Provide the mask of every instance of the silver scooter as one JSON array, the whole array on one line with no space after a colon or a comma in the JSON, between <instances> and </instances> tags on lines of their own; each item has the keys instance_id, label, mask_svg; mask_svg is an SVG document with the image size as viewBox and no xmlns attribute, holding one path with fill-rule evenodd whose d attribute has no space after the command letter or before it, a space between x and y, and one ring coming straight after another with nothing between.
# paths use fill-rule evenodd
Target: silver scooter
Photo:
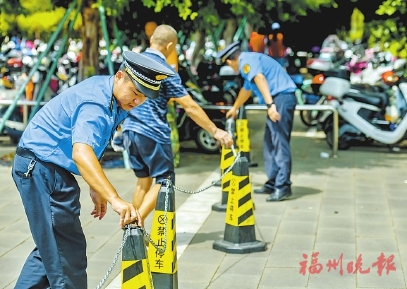
<instances>
[{"instance_id":1,"label":"silver scooter","mask_svg":"<svg viewBox=\"0 0 407 289\"><path fill-rule=\"evenodd\" d=\"M370 144L376 142L390 146L396 146L407 137L406 133L407 129L407 80L400 77L395 74L387 73L383 79L387 85L389 85L390 93L386 94L371 93L358 91L352 91L349 80L333 77L326 78L320 89L321 93L328 96L328 103L336 107L339 115L338 148L344 150L356 145ZM332 146L333 140L333 117L331 116L323 121L322 128L326 134L328 145Z\"/></svg>"}]
</instances>

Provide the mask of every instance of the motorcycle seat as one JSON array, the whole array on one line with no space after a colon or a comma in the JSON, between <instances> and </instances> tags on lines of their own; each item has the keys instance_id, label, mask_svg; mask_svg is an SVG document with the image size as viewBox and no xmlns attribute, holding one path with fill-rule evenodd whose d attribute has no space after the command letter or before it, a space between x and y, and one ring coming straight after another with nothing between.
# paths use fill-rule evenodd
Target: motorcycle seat
<instances>
[{"instance_id":1,"label":"motorcycle seat","mask_svg":"<svg viewBox=\"0 0 407 289\"><path fill-rule=\"evenodd\" d=\"M382 86L378 85L373 85L365 83L354 83L356 84L351 84L351 88L353 89L365 91L368 91L381 93L385 92L385 90Z\"/></svg>"},{"instance_id":2,"label":"motorcycle seat","mask_svg":"<svg viewBox=\"0 0 407 289\"><path fill-rule=\"evenodd\" d=\"M386 93L382 93L369 91L351 90L342 97L347 98L351 98L359 102L372 105L383 109L388 105L388 97Z\"/></svg>"}]
</instances>

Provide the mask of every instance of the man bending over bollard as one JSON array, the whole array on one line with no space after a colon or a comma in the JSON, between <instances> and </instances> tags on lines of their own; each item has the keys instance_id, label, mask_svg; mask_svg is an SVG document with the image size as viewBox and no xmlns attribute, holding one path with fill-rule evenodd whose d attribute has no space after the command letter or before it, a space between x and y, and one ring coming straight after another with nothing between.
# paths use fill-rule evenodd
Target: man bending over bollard
<instances>
[{"instance_id":1,"label":"man bending over bollard","mask_svg":"<svg viewBox=\"0 0 407 289\"><path fill-rule=\"evenodd\" d=\"M148 99L144 105L131 110L129 116L122 125L123 133L123 144L129 155L130 165L138 178L132 204L139 209L142 220L146 218L150 212L154 210L160 186L168 177L174 184L175 176L173 159L170 136L170 129L166 118L168 102L171 98L185 109L186 113L200 126L210 133L223 145L230 147L233 143L232 137L225 131L217 127L208 117L204 111L192 98L185 89L177 72L175 75L163 80L160 91L160 97L154 100ZM150 40L150 46L142 54L173 70L166 62L166 57L174 50L177 43L177 32L169 25L160 25L155 30ZM157 183L152 187L153 177Z\"/></svg>"},{"instance_id":2,"label":"man bending over bollard","mask_svg":"<svg viewBox=\"0 0 407 289\"><path fill-rule=\"evenodd\" d=\"M86 241L80 222L80 189L74 175L81 175L90 186L90 196L94 204L91 215L102 220L107 210L107 201L111 204L112 209L120 216L119 226L123 227L127 224L136 222L142 227L142 217L133 205L122 200L105 175L99 161L115 129L127 115L127 111L144 103L147 97L157 97L161 79L173 74L171 70L154 61L134 52L124 52L125 62L114 76L95 76L85 80L66 90L47 103L32 119L25 130L17 147L12 170L12 175L21 197L28 220L35 247L26 260L16 284L16 289L38 288L87 289L87 273Z\"/></svg>"},{"instance_id":3,"label":"man bending over bollard","mask_svg":"<svg viewBox=\"0 0 407 289\"><path fill-rule=\"evenodd\" d=\"M291 183L290 179L291 171L291 162L290 139L292 129L294 113L297 100L295 94L296 86L287 73L280 64L270 57L261 53L253 52L241 52L239 42L236 42L231 44L223 50L218 53L217 58L233 68L235 72L239 72L244 79L244 83L233 106L233 108L227 112L226 117L236 117L236 111L248 100L253 90L267 106L267 115L264 139L264 157L266 172L268 179L263 188L253 191L257 193L269 194L266 201L281 201L291 196Z\"/></svg>"}]
</instances>

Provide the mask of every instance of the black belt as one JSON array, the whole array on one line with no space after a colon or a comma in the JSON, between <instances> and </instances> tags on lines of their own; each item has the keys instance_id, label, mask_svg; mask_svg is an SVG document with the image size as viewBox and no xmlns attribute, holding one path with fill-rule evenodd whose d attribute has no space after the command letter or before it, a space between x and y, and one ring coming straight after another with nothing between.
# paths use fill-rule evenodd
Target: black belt
<instances>
[{"instance_id":1,"label":"black belt","mask_svg":"<svg viewBox=\"0 0 407 289\"><path fill-rule=\"evenodd\" d=\"M24 148L17 146L16 150L16 154L22 157L36 159L34 160L39 160L33 152L25 148Z\"/></svg>"}]
</instances>

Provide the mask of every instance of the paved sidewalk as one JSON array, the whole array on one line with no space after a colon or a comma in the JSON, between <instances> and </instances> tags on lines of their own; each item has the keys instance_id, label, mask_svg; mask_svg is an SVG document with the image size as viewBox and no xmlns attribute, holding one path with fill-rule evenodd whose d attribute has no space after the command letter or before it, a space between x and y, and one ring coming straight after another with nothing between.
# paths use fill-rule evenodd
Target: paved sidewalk
<instances>
[{"instance_id":1,"label":"paved sidewalk","mask_svg":"<svg viewBox=\"0 0 407 289\"><path fill-rule=\"evenodd\" d=\"M407 253L407 180L407 151L392 152L382 147L354 147L346 151L339 151L337 159L321 158L321 152L331 153L322 133L310 131L296 118L292 139L293 167L293 197L289 200L276 203L265 203L266 196L254 194L256 238L267 243L267 251L247 254L228 254L212 249L213 242L223 238L225 226L225 213L212 211L210 205L221 200L220 187L213 187L204 192L192 196L176 191L177 244L178 248L178 289L228 289L296 289L300 288L317 289L391 288L396 289L406 289ZM0 166L0 177L2 184L0 188L0 288L12 288L26 256L33 246L22 206L9 172L9 168ZM88 242L88 265L89 288L95 288L106 272L120 244L123 232L117 228L118 218L111 210L104 220L96 221L87 213L91 211L91 203L85 184L78 178L84 193L81 197L82 207L82 222ZM177 186L189 190L196 190L206 186L219 177L219 156L201 155L188 150L182 153L181 167L177 169ZM262 140L265 116L263 112L248 112L250 132L252 162L257 162L259 166L250 168L252 189L259 188L266 180L262 158ZM131 199L135 178L131 171L120 169L108 169L107 174L124 198ZM120 288L120 260L104 285L109 289ZM306 270L302 271L301 266L306 254L308 263ZM146 221L147 232L151 227L151 218ZM312 256L316 257L314 266L310 267ZM4 149L4 145L0 145L0 156Z\"/></svg>"}]
</instances>

